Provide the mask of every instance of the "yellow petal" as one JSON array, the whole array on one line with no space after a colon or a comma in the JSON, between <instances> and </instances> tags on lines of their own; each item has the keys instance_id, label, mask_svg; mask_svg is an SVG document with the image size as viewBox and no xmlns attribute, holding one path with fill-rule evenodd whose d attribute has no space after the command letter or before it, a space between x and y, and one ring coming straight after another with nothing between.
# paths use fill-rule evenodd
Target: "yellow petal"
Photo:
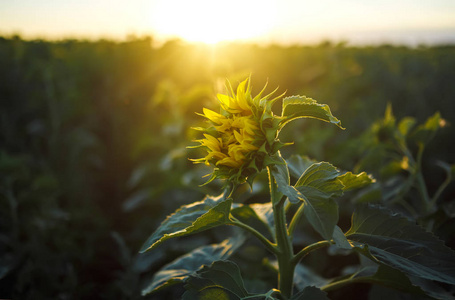
<instances>
[{"instance_id":1,"label":"yellow petal","mask_svg":"<svg viewBox=\"0 0 455 300\"><path fill-rule=\"evenodd\" d=\"M207 146L210 150L215 151L221 151L222 145L222 140L220 139L218 139L208 134L204 134L204 136L207 138L203 140L201 140L202 145Z\"/></svg>"},{"instance_id":2,"label":"yellow petal","mask_svg":"<svg viewBox=\"0 0 455 300\"><path fill-rule=\"evenodd\" d=\"M244 162L238 162L229 157L226 158L221 160L216 163L216 165L223 165L235 168L239 168L242 164Z\"/></svg>"},{"instance_id":3,"label":"yellow petal","mask_svg":"<svg viewBox=\"0 0 455 300\"><path fill-rule=\"evenodd\" d=\"M211 121L217 124L221 124L221 120L226 118L220 114L213 111L209 109L205 108L203 108L203 112L206 118L207 118Z\"/></svg>"}]
</instances>

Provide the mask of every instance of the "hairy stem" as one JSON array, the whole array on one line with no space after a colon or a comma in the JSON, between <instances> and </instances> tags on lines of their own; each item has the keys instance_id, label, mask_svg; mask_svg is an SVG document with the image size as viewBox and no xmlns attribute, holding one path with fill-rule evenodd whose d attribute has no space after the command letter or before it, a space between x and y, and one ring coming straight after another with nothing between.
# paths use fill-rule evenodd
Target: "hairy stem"
<instances>
[{"instance_id":1,"label":"hairy stem","mask_svg":"<svg viewBox=\"0 0 455 300\"><path fill-rule=\"evenodd\" d=\"M282 194L278 192L276 183L270 168L268 170L269 176L270 192L271 194L274 212L275 228L276 239L279 252L276 254L278 262L279 270L278 285L279 289L284 296L288 298L292 297L293 281L295 265L290 262L294 256L291 241L287 230L285 210Z\"/></svg>"}]
</instances>

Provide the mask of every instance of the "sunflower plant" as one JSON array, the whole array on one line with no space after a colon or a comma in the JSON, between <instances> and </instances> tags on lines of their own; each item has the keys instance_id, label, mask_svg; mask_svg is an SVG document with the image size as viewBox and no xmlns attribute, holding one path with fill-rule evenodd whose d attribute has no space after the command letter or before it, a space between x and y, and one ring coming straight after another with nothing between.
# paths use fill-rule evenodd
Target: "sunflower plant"
<instances>
[{"instance_id":1,"label":"sunflower plant","mask_svg":"<svg viewBox=\"0 0 455 300\"><path fill-rule=\"evenodd\" d=\"M256 238L270 253L270 266L276 266L278 285L260 293L249 292L246 288L238 265L229 259L242 245L246 239L244 234L236 234L220 243L200 247L166 265L155 274L151 282L143 291L145 295L182 282L186 290L182 299L328 299L326 293L353 283L364 282L382 285L418 295L424 295L436 298L446 296L444 289L434 287L436 281L451 285L455 284L455 256L452 250L432 234L407 219L380 207L364 206L355 210L352 216L351 228L345 232L338 226L339 215L337 199L353 190L368 186L375 180L364 172L357 174L341 171L328 162L318 162L296 155L283 159L279 150L286 145L279 140L279 134L282 128L297 118L308 118L321 120L342 128L340 120L333 116L328 106L303 96L273 96L277 90L264 96L265 88L253 97L250 77L238 84L236 91L227 83L227 94L218 94L220 109L216 111L204 108L202 114L209 125L195 129L201 132L201 137L194 147L203 149L202 157L191 160L214 167L209 180L220 179L226 183L223 193L218 196L208 196L201 201L183 206L164 220L157 230L147 239L140 252L154 251L166 240L193 234L224 225L236 226ZM311 252L329 246L364 257L369 263L358 264L357 269L336 278L308 277L299 277L297 270L306 267L300 261ZM234 200L236 188L245 183L252 185L254 178L265 169L268 175L270 200L265 203L242 204ZM304 217L321 239L316 242L309 241L299 250L294 243L295 232ZM282 110L280 115L275 115L271 107L280 99Z\"/></svg>"}]
</instances>

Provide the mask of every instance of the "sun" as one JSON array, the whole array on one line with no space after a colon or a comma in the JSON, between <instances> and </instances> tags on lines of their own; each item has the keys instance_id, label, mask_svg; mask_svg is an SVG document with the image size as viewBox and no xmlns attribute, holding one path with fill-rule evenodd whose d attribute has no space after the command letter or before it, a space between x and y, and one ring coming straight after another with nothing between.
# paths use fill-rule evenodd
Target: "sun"
<instances>
[{"instance_id":1,"label":"sun","mask_svg":"<svg viewBox=\"0 0 455 300\"><path fill-rule=\"evenodd\" d=\"M273 24L275 0L232 0L228 1L208 0L194 0L190 1L180 0L157 0L152 6L150 24L154 32L159 36L166 38L178 37L191 42L200 42L211 44L223 41L244 40L258 38L268 33Z\"/></svg>"}]
</instances>

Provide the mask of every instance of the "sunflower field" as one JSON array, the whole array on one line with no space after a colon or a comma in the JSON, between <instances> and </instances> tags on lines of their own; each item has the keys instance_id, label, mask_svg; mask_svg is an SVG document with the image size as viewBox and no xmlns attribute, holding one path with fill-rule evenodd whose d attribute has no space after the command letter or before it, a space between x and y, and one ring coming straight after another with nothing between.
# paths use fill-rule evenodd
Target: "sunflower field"
<instances>
[{"instance_id":1,"label":"sunflower field","mask_svg":"<svg viewBox=\"0 0 455 300\"><path fill-rule=\"evenodd\" d=\"M394 45L352 46L346 43L290 46L231 43L213 45L189 44L175 39L159 45L152 37L132 37L122 42L107 40L25 40L18 36L0 37L0 299L293 299L455 299L455 45L407 47Z\"/></svg>"}]
</instances>

